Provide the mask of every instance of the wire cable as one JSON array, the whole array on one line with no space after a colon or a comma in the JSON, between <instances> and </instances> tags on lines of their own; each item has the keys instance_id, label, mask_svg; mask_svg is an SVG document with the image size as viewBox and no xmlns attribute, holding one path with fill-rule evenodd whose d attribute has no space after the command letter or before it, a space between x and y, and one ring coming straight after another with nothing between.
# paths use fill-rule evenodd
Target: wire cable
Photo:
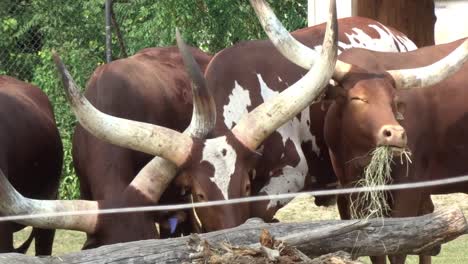
<instances>
[{"instance_id":1,"label":"wire cable","mask_svg":"<svg viewBox=\"0 0 468 264\"><path fill-rule=\"evenodd\" d=\"M372 187L368 187L346 188L330 190L322 190L302 192L270 195L255 196L223 200L193 203L167 205L115 208L95 210L87 210L68 212L64 212L44 213L24 215L4 216L0 216L0 222L7 221L14 221L46 217L56 217L80 215L99 214L97 215L108 214L157 211L164 211L179 210L204 207L227 205L240 203L288 199L292 199L300 195L322 196L350 194L361 192L384 191L388 191L408 189L422 188L438 186L459 183L468 181L468 175L467 175L445 179L410 183L406 183L387 185L383 185Z\"/></svg>"}]
</instances>

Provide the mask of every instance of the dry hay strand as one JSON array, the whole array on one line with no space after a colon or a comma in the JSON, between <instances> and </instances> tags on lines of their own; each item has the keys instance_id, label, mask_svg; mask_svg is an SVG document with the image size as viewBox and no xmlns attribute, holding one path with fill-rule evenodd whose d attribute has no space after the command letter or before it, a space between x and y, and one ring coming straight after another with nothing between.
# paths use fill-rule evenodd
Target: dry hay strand
<instances>
[{"instance_id":1,"label":"dry hay strand","mask_svg":"<svg viewBox=\"0 0 468 264\"><path fill-rule=\"evenodd\" d=\"M350 210L352 219L382 218L390 213L391 209L388 201L391 199L390 193L382 190L372 190L378 186L389 184L392 182L391 172L394 155L394 151L392 147L388 146L379 146L371 152L371 161L365 168L362 176L355 184L356 187L369 187L371 191L354 194L352 199L350 194ZM402 165L405 160L407 164L411 163L411 152L407 149L400 151L400 161Z\"/></svg>"},{"instance_id":2,"label":"dry hay strand","mask_svg":"<svg viewBox=\"0 0 468 264\"><path fill-rule=\"evenodd\" d=\"M362 262L352 260L350 254L343 252L338 252L321 256L312 260L295 248L288 245L280 240L276 240L265 228L260 236L260 246L256 245L244 246L238 246L232 245L226 242L222 242L217 245L212 245L195 234L191 234L188 246L195 252L190 254L191 264L261 264L271 264L269 263L279 264L362 264Z\"/></svg>"},{"instance_id":3,"label":"dry hay strand","mask_svg":"<svg viewBox=\"0 0 468 264\"><path fill-rule=\"evenodd\" d=\"M309 264L362 264L364 263L357 260L352 260L351 255L348 253L343 251L339 251L337 252L324 255L323 255L308 262L306 263Z\"/></svg>"}]
</instances>

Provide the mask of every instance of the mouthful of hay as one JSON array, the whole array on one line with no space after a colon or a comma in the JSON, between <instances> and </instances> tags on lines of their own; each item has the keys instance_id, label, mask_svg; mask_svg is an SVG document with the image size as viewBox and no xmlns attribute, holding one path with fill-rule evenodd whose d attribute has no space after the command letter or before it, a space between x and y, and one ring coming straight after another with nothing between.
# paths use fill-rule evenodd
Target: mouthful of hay
<instances>
[{"instance_id":1,"label":"mouthful of hay","mask_svg":"<svg viewBox=\"0 0 468 264\"><path fill-rule=\"evenodd\" d=\"M389 184L392 182L391 173L391 166L393 162L394 154L394 149L389 146L378 146L371 154L371 161L365 168L362 176L356 184L355 187L368 187L372 190L378 186ZM351 217L355 219L360 218L376 218L383 217L389 214L391 210L389 203L389 193L384 191L370 191L352 195L356 199L351 199L350 209ZM411 153L406 149L400 151L400 160L402 164L405 159L407 163L411 163L410 157Z\"/></svg>"}]
</instances>

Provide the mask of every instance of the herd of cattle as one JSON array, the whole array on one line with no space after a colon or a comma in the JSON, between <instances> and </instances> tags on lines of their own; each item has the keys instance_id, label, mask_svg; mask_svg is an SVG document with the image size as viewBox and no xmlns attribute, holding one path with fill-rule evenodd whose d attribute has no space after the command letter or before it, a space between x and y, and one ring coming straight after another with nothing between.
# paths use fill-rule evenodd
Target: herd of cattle
<instances>
[{"instance_id":1,"label":"herd of cattle","mask_svg":"<svg viewBox=\"0 0 468 264\"><path fill-rule=\"evenodd\" d=\"M465 136L468 132L468 86L468 63L468 40L463 39L447 44L418 48L405 35L376 21L359 17L336 19L335 1L330 1L330 15L327 23L289 33L280 23L264 0L249 0L270 40L243 41L212 56L184 44L177 32L178 47L147 48L132 56L98 67L89 80L83 96L57 53L54 58L70 104L79 122L74 131L72 155L81 188L81 200L56 200L62 164L63 150L50 102L39 88L7 76L0 76L0 115L2 119L0 162L0 215L8 215L59 212L221 200L266 194L270 195L308 190L353 186L370 160L370 152L378 146L390 146L396 155L406 148L412 151L411 165L396 163L392 171L392 182L397 183L454 177L468 173L468 141ZM207 232L238 226L251 217L260 217L271 223L277 210L289 201L273 200L265 202L244 203L176 211L34 218L0 223L0 252L24 252L34 238L37 255L51 254L55 229L79 230L88 234L84 249L121 242L176 236L193 232ZM391 217L416 216L431 212L434 208L429 195L468 191L468 183L422 189L392 191ZM25 226L34 227L30 237L18 248L13 248L13 233ZM336 197L341 218L349 220L351 196ZM316 205L335 205L334 197L316 197ZM404 263L405 256L390 256L391 263ZM372 257L373 263L385 263L385 257ZM422 263L430 263L430 256L420 256Z\"/></svg>"}]
</instances>

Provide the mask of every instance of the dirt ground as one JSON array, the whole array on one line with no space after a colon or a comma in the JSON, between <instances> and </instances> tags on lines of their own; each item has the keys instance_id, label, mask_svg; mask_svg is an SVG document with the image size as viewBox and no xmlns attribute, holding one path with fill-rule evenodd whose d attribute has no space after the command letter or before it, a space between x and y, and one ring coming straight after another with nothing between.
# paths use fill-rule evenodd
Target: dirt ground
<instances>
[{"instance_id":1,"label":"dirt ground","mask_svg":"<svg viewBox=\"0 0 468 264\"><path fill-rule=\"evenodd\" d=\"M319 207L315 206L313 197L306 195L301 195L293 200L286 206L278 211L276 215L280 221L289 222L294 222L312 220L318 220L339 219L339 215L336 206L326 207ZM436 208L455 206L459 206L464 211L465 215L468 215L468 195L457 193L458 194L444 195L433 195L432 198Z\"/></svg>"}]
</instances>

